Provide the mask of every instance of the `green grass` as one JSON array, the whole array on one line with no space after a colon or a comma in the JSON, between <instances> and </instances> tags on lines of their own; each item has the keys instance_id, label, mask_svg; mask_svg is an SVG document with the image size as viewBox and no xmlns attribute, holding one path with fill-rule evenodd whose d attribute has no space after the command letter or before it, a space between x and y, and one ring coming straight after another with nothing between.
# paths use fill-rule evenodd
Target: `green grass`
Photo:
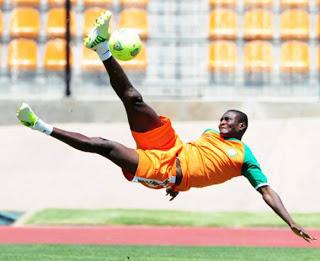
<instances>
[{"instance_id":1,"label":"green grass","mask_svg":"<svg viewBox=\"0 0 320 261\"><path fill-rule=\"evenodd\" d=\"M214 261L225 260L234 261L241 260L245 261L252 260L257 261L262 260L271 261L275 260L279 261L292 260L296 260L300 261L307 260L319 260L320 253L320 249L284 248L264 248L242 247L194 247L144 246L101 246L79 245L0 245L0 260L21 261L89 261L104 261L109 260L115 261L119 260L128 261L128 260L135 261L176 261L191 260L195 261L216 260Z\"/></svg>"},{"instance_id":2,"label":"green grass","mask_svg":"<svg viewBox=\"0 0 320 261\"><path fill-rule=\"evenodd\" d=\"M177 211L155 210L147 210L135 209L127 210L119 209L81 210L59 209L46 209L36 213L24 222L25 224L36 225L145 225L168 226L192 226L237 227L285 227L286 225L280 218L271 211L263 213L243 212L197 212ZM293 213L292 215L296 221L305 227L320 228L320 213Z\"/></svg>"}]
</instances>

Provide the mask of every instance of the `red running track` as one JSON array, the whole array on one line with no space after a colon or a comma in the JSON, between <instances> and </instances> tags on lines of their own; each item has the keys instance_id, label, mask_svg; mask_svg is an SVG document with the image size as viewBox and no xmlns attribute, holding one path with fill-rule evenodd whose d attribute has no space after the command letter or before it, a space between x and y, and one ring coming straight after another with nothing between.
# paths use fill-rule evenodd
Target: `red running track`
<instances>
[{"instance_id":1,"label":"red running track","mask_svg":"<svg viewBox=\"0 0 320 261\"><path fill-rule=\"evenodd\" d=\"M311 244L296 236L289 229L251 228L209 228L163 227L127 226L105 226L103 227L0 227L0 244L84 244L117 245L168 245L191 246L250 246L273 247L297 247L320 248L320 230L309 230L318 240L313 241Z\"/></svg>"}]
</instances>

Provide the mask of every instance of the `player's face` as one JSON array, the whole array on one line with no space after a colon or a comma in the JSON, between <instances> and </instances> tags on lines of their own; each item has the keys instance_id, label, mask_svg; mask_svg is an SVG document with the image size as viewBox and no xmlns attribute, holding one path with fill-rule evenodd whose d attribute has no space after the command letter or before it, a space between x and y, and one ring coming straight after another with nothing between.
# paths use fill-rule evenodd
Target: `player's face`
<instances>
[{"instance_id":1,"label":"player's face","mask_svg":"<svg viewBox=\"0 0 320 261\"><path fill-rule=\"evenodd\" d=\"M237 113L230 111L226 111L228 112L224 113L220 120L219 127L220 134L222 137L229 138L241 138L241 123L239 123L239 116Z\"/></svg>"}]
</instances>

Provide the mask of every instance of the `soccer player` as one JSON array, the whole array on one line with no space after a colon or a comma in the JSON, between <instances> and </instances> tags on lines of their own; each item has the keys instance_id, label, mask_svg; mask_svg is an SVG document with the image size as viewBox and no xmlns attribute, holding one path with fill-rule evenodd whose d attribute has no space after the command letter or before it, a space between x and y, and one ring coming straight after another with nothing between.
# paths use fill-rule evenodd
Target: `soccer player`
<instances>
[{"instance_id":1,"label":"soccer player","mask_svg":"<svg viewBox=\"0 0 320 261\"><path fill-rule=\"evenodd\" d=\"M228 110L221 117L218 131L208 128L195 142L183 143L175 132L168 117L160 116L149 106L145 103L140 93L132 86L124 72L109 50L107 42L110 36L109 29L108 31L111 12L107 11L98 18L94 27L84 41L85 46L97 52L103 63L109 76L112 87L123 103L126 111L130 128L134 139L137 145L137 149L129 148L117 142L98 137L88 137L79 133L71 132L54 127L41 120L25 102L17 111L17 116L23 125L42 132L67 144L78 150L98 154L110 160L121 168L125 177L130 181L138 182L148 187L157 189L165 188L168 195L173 199L177 196L180 191L186 191L193 187L203 187L224 182L234 177L243 176L247 178L251 184L262 196L264 200L288 225L294 233L309 242L316 239L293 221L277 193L271 188L256 159L248 146L240 141L248 126L248 119L245 113L235 110Z\"/></svg>"}]
</instances>

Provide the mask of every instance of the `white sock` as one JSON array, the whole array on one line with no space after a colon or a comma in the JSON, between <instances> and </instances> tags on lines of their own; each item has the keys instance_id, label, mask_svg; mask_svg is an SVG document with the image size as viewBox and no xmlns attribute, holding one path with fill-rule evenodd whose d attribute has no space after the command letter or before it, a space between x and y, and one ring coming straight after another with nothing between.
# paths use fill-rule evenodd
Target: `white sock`
<instances>
[{"instance_id":1,"label":"white sock","mask_svg":"<svg viewBox=\"0 0 320 261\"><path fill-rule=\"evenodd\" d=\"M103 42L98 44L96 50L97 53L102 61L104 61L110 58L112 55L109 49L109 47L107 41L105 41Z\"/></svg>"},{"instance_id":2,"label":"white sock","mask_svg":"<svg viewBox=\"0 0 320 261\"><path fill-rule=\"evenodd\" d=\"M53 126L50 125L46 123L40 119L38 119L38 120L33 127L33 129L37 130L48 135L52 135L51 134L53 130Z\"/></svg>"}]
</instances>

